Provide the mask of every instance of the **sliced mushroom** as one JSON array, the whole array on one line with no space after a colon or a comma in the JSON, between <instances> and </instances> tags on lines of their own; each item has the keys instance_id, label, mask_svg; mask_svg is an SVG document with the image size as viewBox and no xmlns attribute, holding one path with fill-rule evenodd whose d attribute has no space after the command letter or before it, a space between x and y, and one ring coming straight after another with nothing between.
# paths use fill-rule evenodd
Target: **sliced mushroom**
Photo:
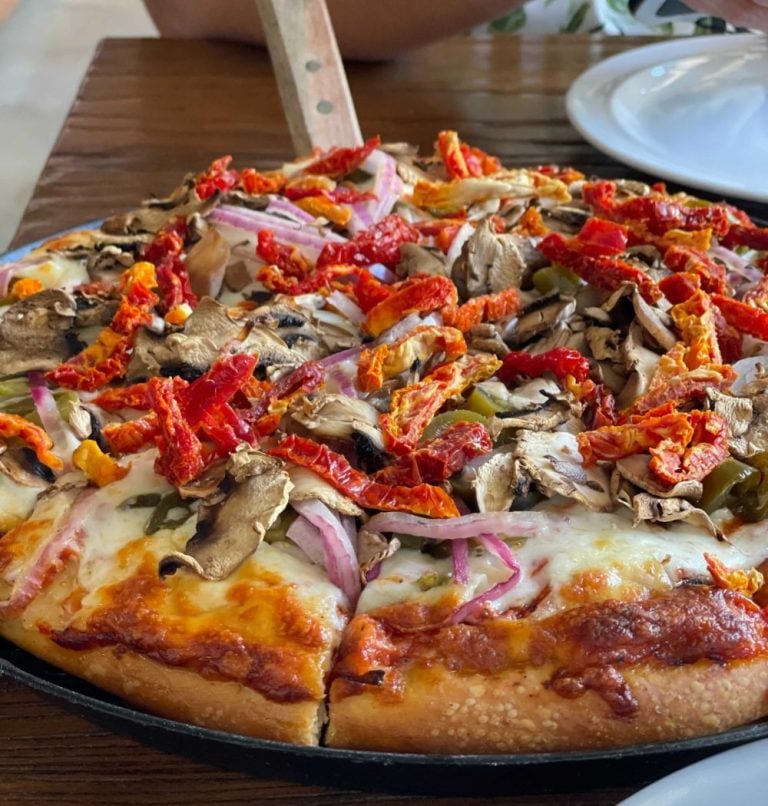
<instances>
[{"instance_id":1,"label":"sliced mushroom","mask_svg":"<svg viewBox=\"0 0 768 806\"><path fill-rule=\"evenodd\" d=\"M21 486L40 489L47 488L55 480L51 471L44 465L40 463L29 449L15 447L11 448L5 445L0 445L0 472Z\"/></svg>"},{"instance_id":2,"label":"sliced mushroom","mask_svg":"<svg viewBox=\"0 0 768 806\"><path fill-rule=\"evenodd\" d=\"M514 445L508 445L494 451L480 462L474 464L475 474L473 484L479 512L497 512L509 510L516 496L521 494L521 481L525 476L514 454ZM529 480L526 476L524 486L527 486Z\"/></svg>"},{"instance_id":3,"label":"sliced mushroom","mask_svg":"<svg viewBox=\"0 0 768 806\"><path fill-rule=\"evenodd\" d=\"M556 293L538 299L526 306L519 314L514 328L513 335L514 342L519 345L528 342L541 334L546 333L554 329L556 325L570 318L576 310L576 301L570 297L562 297Z\"/></svg>"},{"instance_id":4,"label":"sliced mushroom","mask_svg":"<svg viewBox=\"0 0 768 806\"><path fill-rule=\"evenodd\" d=\"M632 296L632 305L638 321L651 338L652 341L665 351L672 350L678 339L668 325L668 318L656 308L647 303L635 287Z\"/></svg>"},{"instance_id":5,"label":"sliced mushroom","mask_svg":"<svg viewBox=\"0 0 768 806\"><path fill-rule=\"evenodd\" d=\"M217 297L221 289L227 264L231 255L230 246L214 227L209 227L198 241L187 251L186 266L193 292L199 297Z\"/></svg>"},{"instance_id":6,"label":"sliced mushroom","mask_svg":"<svg viewBox=\"0 0 768 806\"><path fill-rule=\"evenodd\" d=\"M621 356L628 374L626 384L617 395L617 404L621 409L630 406L634 401L648 390L652 379L656 373L660 359L659 355L643 346L639 323L634 323L630 326L628 336L621 345Z\"/></svg>"},{"instance_id":7,"label":"sliced mushroom","mask_svg":"<svg viewBox=\"0 0 768 806\"><path fill-rule=\"evenodd\" d=\"M246 559L257 550L268 530L287 506L292 485L288 472L270 462L264 462L255 466L260 472L240 480L219 506L206 508L199 518L196 533L188 542L183 552L172 552L161 559L158 570L162 576L173 573L180 567L186 566L205 579L218 580L226 578Z\"/></svg>"},{"instance_id":8,"label":"sliced mushroom","mask_svg":"<svg viewBox=\"0 0 768 806\"><path fill-rule=\"evenodd\" d=\"M32 295L9 306L0 320L0 375L11 375L33 370L46 370L53 369L70 356L71 350L68 335L75 321L76 305L72 296L61 289L47 289Z\"/></svg>"},{"instance_id":9,"label":"sliced mushroom","mask_svg":"<svg viewBox=\"0 0 768 806\"><path fill-rule=\"evenodd\" d=\"M749 397L738 397L723 393L714 388L707 390L707 395L712 409L723 416L728 423L730 436L729 445L733 453L742 459L768 450L768 390L762 390Z\"/></svg>"},{"instance_id":10,"label":"sliced mushroom","mask_svg":"<svg viewBox=\"0 0 768 806\"><path fill-rule=\"evenodd\" d=\"M329 508L340 513L356 517L361 517L365 513L359 506L311 470L301 467L292 465L286 469L294 486L289 495L289 501L319 500Z\"/></svg>"},{"instance_id":11,"label":"sliced mushroom","mask_svg":"<svg viewBox=\"0 0 768 806\"><path fill-rule=\"evenodd\" d=\"M723 540L724 536L722 532L713 522L705 511L694 506L688 501L682 498L661 498L645 493L639 493L632 498L632 506L635 526L644 521L666 523L685 521L708 532L718 540Z\"/></svg>"},{"instance_id":12,"label":"sliced mushroom","mask_svg":"<svg viewBox=\"0 0 768 806\"><path fill-rule=\"evenodd\" d=\"M503 358L511 351L503 340L498 328L493 323L483 323L472 327L470 332L468 341L469 351L472 353L483 352L493 354L499 358Z\"/></svg>"},{"instance_id":13,"label":"sliced mushroom","mask_svg":"<svg viewBox=\"0 0 768 806\"><path fill-rule=\"evenodd\" d=\"M571 407L566 403L553 401L534 411L508 416L496 416L491 419L488 426L489 431L493 439L497 440L504 432L514 432L519 430L548 431L553 430L566 421L571 413Z\"/></svg>"},{"instance_id":14,"label":"sliced mushroom","mask_svg":"<svg viewBox=\"0 0 768 806\"><path fill-rule=\"evenodd\" d=\"M365 583L368 572L384 560L396 553L401 546L400 540L395 536L388 540L378 533L367 531L363 528L359 533L357 551L362 582Z\"/></svg>"},{"instance_id":15,"label":"sliced mushroom","mask_svg":"<svg viewBox=\"0 0 768 806\"><path fill-rule=\"evenodd\" d=\"M400 259L396 268L398 276L430 275L449 276L449 269L443 256L439 251L411 243L403 243L400 248Z\"/></svg>"},{"instance_id":16,"label":"sliced mushroom","mask_svg":"<svg viewBox=\"0 0 768 806\"><path fill-rule=\"evenodd\" d=\"M584 467L575 435L564 432L541 432L525 431L520 434L514 453L523 469L529 474L543 493L548 496L559 494L578 501L594 511L609 511L613 508L610 492L610 480L605 470L600 466Z\"/></svg>"},{"instance_id":17,"label":"sliced mushroom","mask_svg":"<svg viewBox=\"0 0 768 806\"><path fill-rule=\"evenodd\" d=\"M621 362L622 358L620 345L622 337L620 331L607 327L599 327L593 326L587 328L584 333L586 341L594 358L598 361L606 360L616 362Z\"/></svg>"},{"instance_id":18,"label":"sliced mushroom","mask_svg":"<svg viewBox=\"0 0 768 806\"><path fill-rule=\"evenodd\" d=\"M351 439L354 431L364 433L378 448L383 447L383 439L379 426L379 412L369 403L361 399L348 397L344 395L328 393L298 397L291 405L288 412L289 416L317 436L344 439Z\"/></svg>"},{"instance_id":19,"label":"sliced mushroom","mask_svg":"<svg viewBox=\"0 0 768 806\"><path fill-rule=\"evenodd\" d=\"M621 477L653 496L659 498L684 498L697 501L702 495L702 485L700 481L690 480L682 481L669 488L665 488L655 481L651 475L649 468L650 456L646 454L637 454L617 460L615 466Z\"/></svg>"}]
</instances>

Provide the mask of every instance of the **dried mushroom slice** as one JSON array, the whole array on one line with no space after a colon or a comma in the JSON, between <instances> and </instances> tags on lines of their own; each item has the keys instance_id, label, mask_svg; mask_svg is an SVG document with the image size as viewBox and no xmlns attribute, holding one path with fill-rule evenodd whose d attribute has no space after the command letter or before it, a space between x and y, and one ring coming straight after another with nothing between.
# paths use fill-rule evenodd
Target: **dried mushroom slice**
<instances>
[{"instance_id":1,"label":"dried mushroom slice","mask_svg":"<svg viewBox=\"0 0 768 806\"><path fill-rule=\"evenodd\" d=\"M670 523L680 521L684 521L707 531L714 537L719 540L725 539L723 533L714 523L705 511L694 506L684 498L661 498L645 493L639 493L632 498L631 505L634 516L634 525L636 526L644 521L663 523Z\"/></svg>"},{"instance_id":2,"label":"dried mushroom slice","mask_svg":"<svg viewBox=\"0 0 768 806\"><path fill-rule=\"evenodd\" d=\"M258 549L268 529L272 526L288 504L289 494L293 486L288 474L276 461L264 456L264 461L258 455L239 458L233 473L233 479L241 478L220 505L201 510L195 535L189 540L183 552L173 552L160 559L159 570L161 576L173 573L182 566L189 568L205 579L218 580L226 578L249 556ZM250 462L247 469L255 474L243 476L246 461Z\"/></svg>"}]
</instances>

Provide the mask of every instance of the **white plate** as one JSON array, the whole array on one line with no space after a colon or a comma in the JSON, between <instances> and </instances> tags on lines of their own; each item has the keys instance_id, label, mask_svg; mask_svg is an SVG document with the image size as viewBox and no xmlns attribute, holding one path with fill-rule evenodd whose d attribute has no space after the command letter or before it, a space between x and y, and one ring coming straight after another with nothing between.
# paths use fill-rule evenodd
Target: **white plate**
<instances>
[{"instance_id":1,"label":"white plate","mask_svg":"<svg viewBox=\"0 0 768 806\"><path fill-rule=\"evenodd\" d=\"M727 804L765 804L768 791L768 738L726 751L684 768L663 778L623 801L619 806L723 806Z\"/></svg>"},{"instance_id":2,"label":"white plate","mask_svg":"<svg viewBox=\"0 0 768 806\"><path fill-rule=\"evenodd\" d=\"M602 61L578 77L567 94L566 105L570 121L589 142L611 156L648 173L714 192L759 201L768 201L768 37L754 34L689 37L637 48Z\"/></svg>"}]
</instances>

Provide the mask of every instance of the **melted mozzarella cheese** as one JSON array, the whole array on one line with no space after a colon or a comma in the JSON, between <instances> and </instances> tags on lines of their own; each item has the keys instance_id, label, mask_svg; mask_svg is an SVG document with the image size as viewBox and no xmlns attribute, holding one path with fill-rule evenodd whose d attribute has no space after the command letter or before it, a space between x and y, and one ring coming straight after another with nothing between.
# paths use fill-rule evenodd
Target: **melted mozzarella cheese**
<instances>
[{"instance_id":1,"label":"melted mozzarella cheese","mask_svg":"<svg viewBox=\"0 0 768 806\"><path fill-rule=\"evenodd\" d=\"M39 493L41 488L31 487L19 484L4 474L0 474L0 534L4 533L29 517L34 508Z\"/></svg>"},{"instance_id":2,"label":"melted mozzarella cheese","mask_svg":"<svg viewBox=\"0 0 768 806\"><path fill-rule=\"evenodd\" d=\"M14 278L34 278L40 281L45 289L59 288L69 289L81 284L88 283L90 279L83 261L70 259L58 254L52 253L48 259L41 263L21 268L14 272Z\"/></svg>"},{"instance_id":3,"label":"melted mozzarella cheese","mask_svg":"<svg viewBox=\"0 0 768 806\"><path fill-rule=\"evenodd\" d=\"M709 578L704 554L709 553L731 568L753 568L768 557L768 540L761 524L745 525L729 537L729 543L720 542L695 527L680 523L667 527L646 523L634 527L628 513L592 513L577 504L550 503L540 508L552 515L552 525L536 536L509 543L521 568L520 582L492 605L500 613L515 607L525 607L540 598L535 615L543 617L566 607L606 598L635 598L649 591L669 589L685 578ZM429 572L449 576L452 570L451 559L438 560L417 551L401 549L383 564L379 577L367 586L360 600L358 611L367 612L399 602L409 601L429 604L437 601L449 591L459 593L461 600L467 601L510 575L509 571L495 556L479 551L470 555L470 582L463 588L451 583L422 591L419 578Z\"/></svg>"}]
</instances>

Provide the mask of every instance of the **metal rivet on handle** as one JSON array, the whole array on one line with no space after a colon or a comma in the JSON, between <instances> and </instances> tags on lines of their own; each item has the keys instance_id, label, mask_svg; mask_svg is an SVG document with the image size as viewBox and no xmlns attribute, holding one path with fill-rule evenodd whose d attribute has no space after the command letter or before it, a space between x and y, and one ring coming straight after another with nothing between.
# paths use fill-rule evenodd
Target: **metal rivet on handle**
<instances>
[{"instance_id":1,"label":"metal rivet on handle","mask_svg":"<svg viewBox=\"0 0 768 806\"><path fill-rule=\"evenodd\" d=\"M321 114L330 114L333 110L333 105L330 101L326 100L322 100L318 102L316 107L317 111Z\"/></svg>"},{"instance_id":2,"label":"metal rivet on handle","mask_svg":"<svg viewBox=\"0 0 768 806\"><path fill-rule=\"evenodd\" d=\"M311 59L305 63L305 69L309 72L313 73L318 71L322 68L322 64L319 60Z\"/></svg>"}]
</instances>

